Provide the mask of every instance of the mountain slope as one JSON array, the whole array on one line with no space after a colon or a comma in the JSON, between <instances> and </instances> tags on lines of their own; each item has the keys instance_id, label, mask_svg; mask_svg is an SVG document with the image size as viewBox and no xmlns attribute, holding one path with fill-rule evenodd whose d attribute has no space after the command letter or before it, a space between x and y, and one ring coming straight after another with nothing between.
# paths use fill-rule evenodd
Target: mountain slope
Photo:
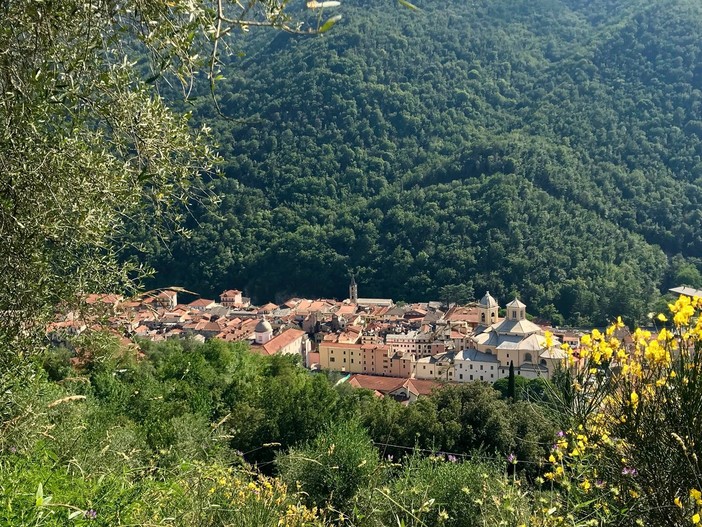
<instances>
[{"instance_id":1,"label":"mountain slope","mask_svg":"<svg viewBox=\"0 0 702 527\"><path fill-rule=\"evenodd\" d=\"M700 90L702 18L698 4L684 0L652 2L632 0L498 2L479 0L448 4L425 0L415 12L378 0L343 4L344 21L323 37L303 38L262 32L238 43L246 56L229 64L228 79L219 84L218 99L227 119L218 116L206 94L195 101L195 119L212 125L221 146L226 177L213 185L225 198L215 210L194 209L193 236L153 259L161 283L177 282L208 294L236 285L262 300L288 294L345 296L349 270L358 271L362 294L410 300L443 297L447 286L470 283L478 294L488 288L503 300L517 293L539 314L576 323L601 322L618 314L639 319L660 289L674 283L681 268L695 278L702 248L701 177L702 94Z\"/></svg>"}]
</instances>

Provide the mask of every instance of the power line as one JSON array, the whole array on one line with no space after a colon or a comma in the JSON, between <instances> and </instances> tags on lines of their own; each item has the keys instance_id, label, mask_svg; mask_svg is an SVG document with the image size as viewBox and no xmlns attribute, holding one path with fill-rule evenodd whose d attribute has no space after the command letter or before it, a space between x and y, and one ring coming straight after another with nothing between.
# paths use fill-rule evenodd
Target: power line
<instances>
[{"instance_id":1,"label":"power line","mask_svg":"<svg viewBox=\"0 0 702 527\"><path fill-rule=\"evenodd\" d=\"M450 452L442 450L439 451L435 450L416 447L410 447L403 445L392 444L373 441L374 446L378 446L396 448L415 452L419 452L449 456L462 457L460 458L488 461L493 462L498 461L498 458L485 455ZM518 463L535 465L538 466L545 466L546 462L540 462L528 460L517 460Z\"/></svg>"}]
</instances>

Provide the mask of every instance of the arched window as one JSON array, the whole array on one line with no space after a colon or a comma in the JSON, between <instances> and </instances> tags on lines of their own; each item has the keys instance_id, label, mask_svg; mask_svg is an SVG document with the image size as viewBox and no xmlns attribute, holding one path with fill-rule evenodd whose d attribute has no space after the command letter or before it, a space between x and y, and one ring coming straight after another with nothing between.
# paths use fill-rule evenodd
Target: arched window
<instances>
[{"instance_id":1,"label":"arched window","mask_svg":"<svg viewBox=\"0 0 702 527\"><path fill-rule=\"evenodd\" d=\"M484 352L487 353L485 354L492 355L492 350L488 349Z\"/></svg>"},{"instance_id":2,"label":"arched window","mask_svg":"<svg viewBox=\"0 0 702 527\"><path fill-rule=\"evenodd\" d=\"M541 366L546 367L547 365L547 363L545 359L541 359L540 364Z\"/></svg>"},{"instance_id":3,"label":"arched window","mask_svg":"<svg viewBox=\"0 0 702 527\"><path fill-rule=\"evenodd\" d=\"M529 353L525 353L524 357L524 361L527 362L532 362L532 355Z\"/></svg>"},{"instance_id":4,"label":"arched window","mask_svg":"<svg viewBox=\"0 0 702 527\"><path fill-rule=\"evenodd\" d=\"M481 313L481 322L483 322L484 324L485 320L485 313Z\"/></svg>"}]
</instances>

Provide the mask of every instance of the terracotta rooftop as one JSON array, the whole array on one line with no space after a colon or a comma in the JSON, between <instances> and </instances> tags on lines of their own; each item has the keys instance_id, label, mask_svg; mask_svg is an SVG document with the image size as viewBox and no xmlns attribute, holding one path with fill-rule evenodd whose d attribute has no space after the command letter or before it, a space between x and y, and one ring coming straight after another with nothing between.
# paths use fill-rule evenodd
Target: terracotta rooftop
<instances>
[{"instance_id":1,"label":"terracotta rooftop","mask_svg":"<svg viewBox=\"0 0 702 527\"><path fill-rule=\"evenodd\" d=\"M463 321L472 324L476 324L480 323L480 312L477 307L469 306L453 306L446 314L444 318L449 321Z\"/></svg>"},{"instance_id":2,"label":"terracotta rooftop","mask_svg":"<svg viewBox=\"0 0 702 527\"><path fill-rule=\"evenodd\" d=\"M291 329L284 330L284 332L262 345L252 345L251 347L252 351L266 355L273 355L303 336L305 332L301 330Z\"/></svg>"},{"instance_id":3,"label":"terracotta rooftop","mask_svg":"<svg viewBox=\"0 0 702 527\"><path fill-rule=\"evenodd\" d=\"M207 307L213 304L215 304L214 300L204 299L205 298L200 298L188 304L188 307L194 308L203 307Z\"/></svg>"},{"instance_id":4,"label":"terracotta rooftop","mask_svg":"<svg viewBox=\"0 0 702 527\"><path fill-rule=\"evenodd\" d=\"M356 374L349 379L349 384L355 387L367 389L379 392L385 394L392 392L400 388L405 387L410 391L418 395L429 395L433 389L443 386L443 384L439 382L431 380L422 380L397 377L390 377Z\"/></svg>"}]
</instances>

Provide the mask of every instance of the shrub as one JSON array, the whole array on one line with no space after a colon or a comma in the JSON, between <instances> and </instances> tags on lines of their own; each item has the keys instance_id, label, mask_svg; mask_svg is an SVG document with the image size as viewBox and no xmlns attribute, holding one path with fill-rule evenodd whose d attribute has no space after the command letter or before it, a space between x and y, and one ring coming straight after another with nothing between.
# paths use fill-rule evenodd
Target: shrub
<instances>
[{"instance_id":1,"label":"shrub","mask_svg":"<svg viewBox=\"0 0 702 527\"><path fill-rule=\"evenodd\" d=\"M291 448L289 452L278 457L277 461L281 477L290 486L299 485L307 497L306 502L308 506L328 507L346 514L350 511L353 498L361 488L367 487L380 476L379 454L366 432L357 421L347 421L329 427L310 443L298 448Z\"/></svg>"},{"instance_id":2,"label":"shrub","mask_svg":"<svg viewBox=\"0 0 702 527\"><path fill-rule=\"evenodd\" d=\"M469 527L480 525L517 525L528 522L530 506L526 493L513 484L513 479L507 478L504 463L479 461L469 461L461 462L452 457L412 455L407 459L398 476L388 482L386 486L367 490L365 500L368 504L361 513L364 525L379 527L393 525L432 527L436 526Z\"/></svg>"},{"instance_id":3,"label":"shrub","mask_svg":"<svg viewBox=\"0 0 702 527\"><path fill-rule=\"evenodd\" d=\"M565 494L567 511L578 521L593 520L609 525L680 525L698 523L702 514L702 353L702 319L699 315L702 299L683 297L670 307L672 322L661 313L657 320L667 325L656 333L640 329L633 332L631 345L627 345L622 338L623 326L620 319L603 333L596 330L582 338L581 350L569 350L571 368L562 374L561 390L558 400L571 425L556 438L551 458L552 468L545 475Z\"/></svg>"}]
</instances>

